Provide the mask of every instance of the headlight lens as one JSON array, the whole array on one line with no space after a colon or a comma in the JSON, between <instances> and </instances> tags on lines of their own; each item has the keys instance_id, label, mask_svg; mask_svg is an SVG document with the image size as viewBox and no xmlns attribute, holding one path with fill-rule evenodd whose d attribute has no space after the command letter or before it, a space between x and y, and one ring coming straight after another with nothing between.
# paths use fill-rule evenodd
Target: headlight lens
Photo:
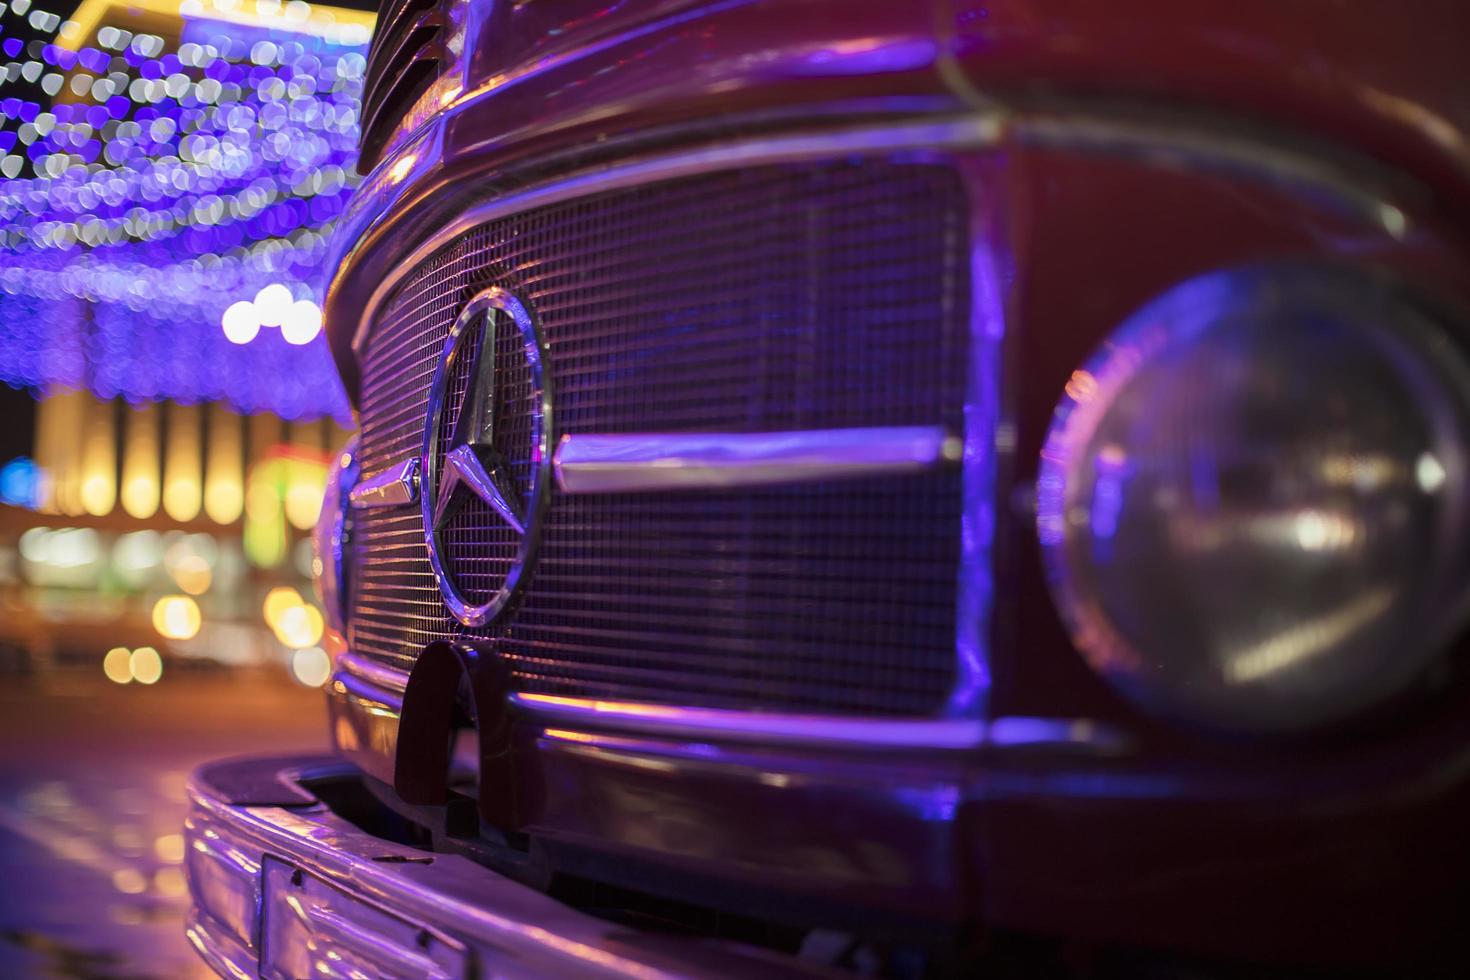
<instances>
[{"instance_id":1,"label":"headlight lens","mask_svg":"<svg viewBox=\"0 0 1470 980\"><path fill-rule=\"evenodd\" d=\"M1076 644L1093 666L1136 700L1161 714L1218 727L1264 732L1297 730L1343 718L1409 685L1440 652L1462 615L1467 572L1466 401L1470 380L1463 358L1440 325L1394 288L1369 277L1316 268L1286 267L1226 271L1183 283L1134 315L1069 382L1046 442L1038 484L1039 533L1055 598Z\"/></svg>"},{"instance_id":2,"label":"headlight lens","mask_svg":"<svg viewBox=\"0 0 1470 980\"><path fill-rule=\"evenodd\" d=\"M322 509L313 533L314 556L313 560L314 582L329 625L340 634L345 635L346 609L348 593L345 575L344 556L351 533L349 495L358 478L358 438L353 436L336 456L329 467Z\"/></svg>"}]
</instances>

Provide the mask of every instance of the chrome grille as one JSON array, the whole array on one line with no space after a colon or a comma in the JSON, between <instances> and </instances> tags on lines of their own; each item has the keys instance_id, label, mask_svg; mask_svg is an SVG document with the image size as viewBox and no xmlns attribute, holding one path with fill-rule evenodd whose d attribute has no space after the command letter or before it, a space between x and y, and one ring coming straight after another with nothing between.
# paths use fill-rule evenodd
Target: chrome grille
<instances>
[{"instance_id":1,"label":"chrome grille","mask_svg":"<svg viewBox=\"0 0 1470 980\"><path fill-rule=\"evenodd\" d=\"M451 325L469 296L489 285L503 285L534 310L547 346L558 433L757 431L939 424L962 429L969 345L968 214L961 179L941 164L856 160L708 174L582 198L486 223L412 270L386 303L362 350L362 471L371 472L422 450L428 387ZM959 558L960 474L935 473L759 490L575 496L553 494L538 562L519 608L483 630L467 631L448 616L429 567L418 508L360 512L350 639L357 653L405 669L429 640L468 632L493 644L525 691L734 708L926 715L942 707L955 675L955 589ZM493 525L467 506L451 532L462 586L502 560ZM500 416L505 425L526 425L526 391L511 372Z\"/></svg>"}]
</instances>

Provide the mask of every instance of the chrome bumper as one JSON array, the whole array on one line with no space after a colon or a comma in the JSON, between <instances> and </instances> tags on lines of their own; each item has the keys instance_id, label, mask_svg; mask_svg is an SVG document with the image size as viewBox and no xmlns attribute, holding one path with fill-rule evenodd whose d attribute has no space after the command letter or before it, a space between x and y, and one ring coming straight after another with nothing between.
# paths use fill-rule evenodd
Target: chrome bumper
<instances>
[{"instance_id":1,"label":"chrome bumper","mask_svg":"<svg viewBox=\"0 0 1470 980\"><path fill-rule=\"evenodd\" d=\"M213 970L225 977L386 976L450 978L497 977L812 977L826 973L763 951L726 944L646 934L584 914L459 856L432 853L372 836L332 811L313 790L360 779L355 768L329 756L230 760L201 768L191 779L186 864L192 903L186 932L190 942Z\"/></svg>"}]
</instances>

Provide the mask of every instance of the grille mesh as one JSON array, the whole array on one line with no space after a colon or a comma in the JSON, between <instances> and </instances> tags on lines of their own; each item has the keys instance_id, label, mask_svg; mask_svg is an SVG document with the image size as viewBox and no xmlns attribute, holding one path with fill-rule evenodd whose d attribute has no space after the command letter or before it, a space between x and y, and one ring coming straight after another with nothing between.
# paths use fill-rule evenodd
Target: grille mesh
<instances>
[{"instance_id":1,"label":"grille mesh","mask_svg":"<svg viewBox=\"0 0 1470 980\"><path fill-rule=\"evenodd\" d=\"M421 451L429 385L457 311L480 288L500 284L533 309L546 342L557 433L760 431L860 426L962 425L968 348L968 233L964 191L958 175L942 165L865 160L749 169L664 182L546 207L480 226L412 271L386 304L362 352L362 460L365 474ZM939 709L955 676L955 599L960 523L960 476L953 471L752 491L577 496L553 494L537 564L518 609L482 630L464 630L446 612L429 566L418 508L359 513L350 638L356 653L404 669L429 640L468 633L494 644L524 691L732 708L921 715ZM479 600L499 583L513 541L474 500L455 518L446 552L469 598ZM512 329L497 336L501 430L513 441L529 430L529 382L519 377Z\"/></svg>"}]
</instances>

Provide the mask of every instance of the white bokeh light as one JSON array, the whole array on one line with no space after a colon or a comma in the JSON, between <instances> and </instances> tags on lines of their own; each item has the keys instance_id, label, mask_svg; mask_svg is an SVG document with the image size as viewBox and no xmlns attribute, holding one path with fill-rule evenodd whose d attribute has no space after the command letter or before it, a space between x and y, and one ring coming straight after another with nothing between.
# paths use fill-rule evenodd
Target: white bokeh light
<instances>
[{"instance_id":1,"label":"white bokeh light","mask_svg":"<svg viewBox=\"0 0 1470 980\"><path fill-rule=\"evenodd\" d=\"M248 343L259 334L260 324L254 304L249 301L239 301L227 308L222 317L222 326L225 336L233 343L242 345Z\"/></svg>"},{"instance_id":2,"label":"white bokeh light","mask_svg":"<svg viewBox=\"0 0 1470 980\"><path fill-rule=\"evenodd\" d=\"M291 345L303 345L309 343L321 332L323 320L321 309L312 300L300 300L292 304L281 322L281 335Z\"/></svg>"},{"instance_id":3,"label":"white bokeh light","mask_svg":"<svg viewBox=\"0 0 1470 980\"><path fill-rule=\"evenodd\" d=\"M296 679L301 683L310 687L321 687L331 678L331 660L322 648L313 646L294 651L291 660L291 670Z\"/></svg>"},{"instance_id":4,"label":"white bokeh light","mask_svg":"<svg viewBox=\"0 0 1470 980\"><path fill-rule=\"evenodd\" d=\"M259 290L254 299L254 312L261 326L273 327L282 325L290 313L294 299L289 288L279 283L273 283Z\"/></svg>"}]
</instances>

